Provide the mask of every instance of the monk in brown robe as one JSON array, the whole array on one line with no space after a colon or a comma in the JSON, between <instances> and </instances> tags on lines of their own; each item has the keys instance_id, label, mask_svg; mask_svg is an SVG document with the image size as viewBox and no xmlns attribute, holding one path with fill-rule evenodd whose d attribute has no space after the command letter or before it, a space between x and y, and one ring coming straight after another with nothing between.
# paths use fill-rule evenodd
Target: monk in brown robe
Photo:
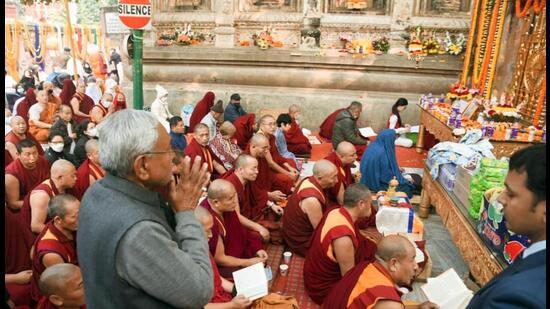
<instances>
[{"instance_id":1,"label":"monk in brown robe","mask_svg":"<svg viewBox=\"0 0 550 309\"><path fill-rule=\"evenodd\" d=\"M357 152L353 144L343 140L337 147L336 150L324 158L332 163L338 168L338 182L327 192L329 192L328 196L332 203L340 205L343 205L343 198L344 192L347 187L355 182L352 174L351 167L357 160Z\"/></svg>"},{"instance_id":2,"label":"monk in brown robe","mask_svg":"<svg viewBox=\"0 0 550 309\"><path fill-rule=\"evenodd\" d=\"M296 163L291 159L287 159L281 156L276 145L276 140L274 135L276 128L275 118L269 114L264 116L259 119L259 129L257 133L266 136L268 139L270 148L265 157L271 169L274 173L274 182L282 186L283 190L282 191L286 194L290 194L292 187L299 176L299 173L296 168Z\"/></svg>"},{"instance_id":3,"label":"monk in brown robe","mask_svg":"<svg viewBox=\"0 0 550 309\"><path fill-rule=\"evenodd\" d=\"M51 198L57 195L67 193L70 189L74 187L76 180L76 169L72 163L63 159L59 159L53 163L50 172L50 178L45 180L34 188L24 199L23 206L20 213L21 219L25 226L30 229L33 233L38 234L43 230L48 218L48 204Z\"/></svg>"},{"instance_id":4,"label":"monk in brown robe","mask_svg":"<svg viewBox=\"0 0 550 309\"><path fill-rule=\"evenodd\" d=\"M43 143L48 143L48 138L49 131L54 121L54 115L57 111L57 106L49 102L47 93L43 90L37 91L37 103L30 107L28 114L29 116L29 132L35 137L38 142Z\"/></svg>"},{"instance_id":5,"label":"monk in brown robe","mask_svg":"<svg viewBox=\"0 0 550 309\"><path fill-rule=\"evenodd\" d=\"M42 274L39 281L39 286L41 294L43 295L36 308L37 309L70 308L85 308L84 289L82 275L79 267L70 263L60 263L47 268Z\"/></svg>"},{"instance_id":6,"label":"monk in brown robe","mask_svg":"<svg viewBox=\"0 0 550 309\"><path fill-rule=\"evenodd\" d=\"M94 102L92 98L85 94L86 84L83 80L79 80L76 87L76 92L69 102L73 110L73 119L78 123L86 119L90 119L90 112L94 106Z\"/></svg>"},{"instance_id":7,"label":"monk in brown robe","mask_svg":"<svg viewBox=\"0 0 550 309\"><path fill-rule=\"evenodd\" d=\"M189 128L193 129L196 125L200 123L204 116L206 116L214 105L215 95L212 91L208 91L203 97L195 106L190 118L189 123Z\"/></svg>"},{"instance_id":8,"label":"monk in brown robe","mask_svg":"<svg viewBox=\"0 0 550 309\"><path fill-rule=\"evenodd\" d=\"M251 114L244 115L237 118L233 123L236 129L234 137L237 141L237 145L243 150L246 149L249 142L257 128L257 124L255 120L255 113L249 113Z\"/></svg>"},{"instance_id":9,"label":"monk in brown robe","mask_svg":"<svg viewBox=\"0 0 550 309\"><path fill-rule=\"evenodd\" d=\"M101 166L99 160L99 141L95 139L91 139L86 142L85 147L87 158L80 166L77 171L77 179L74 187L72 192L74 196L81 200L83 196L87 189L97 181L103 178L105 174L105 172Z\"/></svg>"},{"instance_id":10,"label":"monk in brown robe","mask_svg":"<svg viewBox=\"0 0 550 309\"><path fill-rule=\"evenodd\" d=\"M38 155L37 145L32 140L24 139L19 142L16 146L18 153L18 158L5 168L5 185L7 202L7 206L14 210L19 210L23 205L23 198L37 185L46 179L50 177L50 169L48 161L43 157Z\"/></svg>"},{"instance_id":11,"label":"monk in brown robe","mask_svg":"<svg viewBox=\"0 0 550 309\"><path fill-rule=\"evenodd\" d=\"M10 126L12 130L5 136L5 148L9 153L12 160L16 160L18 152L17 151L16 146L18 142L24 139L29 139L33 141L37 145L39 145L38 141L28 132L28 127L23 117L19 116L13 116L10 121ZM44 151L42 147L37 148L39 155L44 155Z\"/></svg>"},{"instance_id":12,"label":"monk in brown robe","mask_svg":"<svg viewBox=\"0 0 550 309\"><path fill-rule=\"evenodd\" d=\"M396 287L411 287L419 267L415 261L416 250L412 244L407 238L397 235L390 235L383 238L378 244L374 263L362 262L350 270L334 287L325 299L321 308L332 309L353 309L386 308L406 309L401 299L402 293ZM433 309L440 308L435 304L427 301L414 308L423 309Z\"/></svg>"},{"instance_id":13,"label":"monk in brown robe","mask_svg":"<svg viewBox=\"0 0 550 309\"><path fill-rule=\"evenodd\" d=\"M38 302L42 296L38 284L41 275L47 268L56 264L67 263L78 265L76 246L76 231L78 227L78 215L80 203L73 195L61 194L52 198L48 205L48 214L51 220L37 237L35 242L32 263L33 276L31 282L31 296L34 301Z\"/></svg>"},{"instance_id":14,"label":"monk in brown robe","mask_svg":"<svg viewBox=\"0 0 550 309\"><path fill-rule=\"evenodd\" d=\"M252 200L255 198L252 195L251 182L255 181L258 175L258 160L247 154L240 154L235 163L235 168L226 173L222 178L233 184L236 190L239 202L239 204L236 209L240 220L243 225L250 230L258 232L262 237L264 241L268 241L270 237L270 231L257 222L262 214L252 209ZM276 209L282 213L282 208L276 205L273 206L280 209Z\"/></svg>"},{"instance_id":15,"label":"monk in brown robe","mask_svg":"<svg viewBox=\"0 0 550 309\"><path fill-rule=\"evenodd\" d=\"M287 144L287 147L289 151L297 155L304 154L308 155L311 154L311 149L312 147L308 139L303 133L298 122L300 117L300 106L294 104L289 107L289 114L292 120L290 129L284 133Z\"/></svg>"},{"instance_id":16,"label":"monk in brown robe","mask_svg":"<svg viewBox=\"0 0 550 309\"><path fill-rule=\"evenodd\" d=\"M333 186L338 181L337 170L334 164L326 160L321 160L316 162L313 168L313 175L301 181L296 188L296 191L289 197L282 220L282 233L285 241L291 251L301 256L305 256L307 252L312 234L319 223L323 215L328 208L328 202L324 190Z\"/></svg>"},{"instance_id":17,"label":"monk in brown robe","mask_svg":"<svg viewBox=\"0 0 550 309\"><path fill-rule=\"evenodd\" d=\"M281 191L285 189L285 188L274 181L273 174L265 157L269 152L269 141L264 135L256 134L251 138L247 149L245 153L250 155L258 160L258 174L255 180L250 182L252 194L251 205L252 212L250 218L256 221L263 216L263 212L269 207L275 211L279 212L279 210L273 206L273 202L277 203L285 200L287 195Z\"/></svg>"},{"instance_id":18,"label":"monk in brown robe","mask_svg":"<svg viewBox=\"0 0 550 309\"><path fill-rule=\"evenodd\" d=\"M224 278L230 278L233 272L241 268L267 261L268 255L262 247L261 237L244 227L239 220L238 214L235 210L238 204L238 199L236 191L231 183L223 179L219 179L212 182L208 189L208 197L201 202L201 206L208 210L214 218L214 225L212 229L213 236L209 241L209 245L210 251L219 267L220 273Z\"/></svg>"},{"instance_id":19,"label":"monk in brown robe","mask_svg":"<svg viewBox=\"0 0 550 309\"><path fill-rule=\"evenodd\" d=\"M361 184L353 184L344 192L344 207L336 207L326 213L317 227L312 237L310 246L304 264L304 280L305 290L313 301L320 305L333 287L343 276L359 262L364 261L373 261L376 248L376 244L362 236L355 225L356 220L369 216L371 212L371 200L369 188Z\"/></svg>"},{"instance_id":20,"label":"monk in brown robe","mask_svg":"<svg viewBox=\"0 0 550 309\"><path fill-rule=\"evenodd\" d=\"M210 258L213 272L214 286L214 292L209 304L205 305L204 309L243 308L241 309L247 308L253 303L249 299L242 295L238 295L234 298L231 293L235 284L220 276L219 270L214 259L210 253ZM212 229L214 222L213 216L204 207L196 207L194 212L197 219L203 226L207 239L211 239L213 234Z\"/></svg>"},{"instance_id":21,"label":"monk in brown robe","mask_svg":"<svg viewBox=\"0 0 550 309\"><path fill-rule=\"evenodd\" d=\"M216 179L227 172L223 164L219 158L217 158L210 148L208 144L209 140L209 128L205 124L199 123L194 128L194 132L193 139L185 149L184 151L185 155L190 157L193 164L196 156L201 157L202 161L208 163L208 171L211 175L212 179Z\"/></svg>"},{"instance_id":22,"label":"monk in brown robe","mask_svg":"<svg viewBox=\"0 0 550 309\"><path fill-rule=\"evenodd\" d=\"M108 92L104 92L100 101L91 109L90 114L90 118L94 123L99 124L104 118L108 116L114 112L113 94Z\"/></svg>"}]
</instances>

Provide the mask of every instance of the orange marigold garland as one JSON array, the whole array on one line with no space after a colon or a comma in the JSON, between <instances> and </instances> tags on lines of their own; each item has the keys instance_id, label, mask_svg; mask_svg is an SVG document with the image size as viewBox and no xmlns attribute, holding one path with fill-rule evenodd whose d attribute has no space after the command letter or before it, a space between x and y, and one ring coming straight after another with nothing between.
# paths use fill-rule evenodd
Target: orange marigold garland
<instances>
[{"instance_id":1,"label":"orange marigold garland","mask_svg":"<svg viewBox=\"0 0 550 309\"><path fill-rule=\"evenodd\" d=\"M534 115L533 122L533 126L538 126L539 119L542 112L542 110L546 97L546 72L544 72L544 75L542 83L541 88L537 102L536 111Z\"/></svg>"},{"instance_id":2,"label":"orange marigold garland","mask_svg":"<svg viewBox=\"0 0 550 309\"><path fill-rule=\"evenodd\" d=\"M538 0L534 0L533 4L533 8L536 14L537 14L541 13L545 6L546 2L546 0ZM538 2L540 1L540 3Z\"/></svg>"},{"instance_id":3,"label":"orange marigold garland","mask_svg":"<svg viewBox=\"0 0 550 309\"><path fill-rule=\"evenodd\" d=\"M521 0L516 0L516 5L515 7L516 15L518 18L522 18L526 16L533 2L533 0L527 0L527 1L524 8L522 10L521 5Z\"/></svg>"},{"instance_id":4,"label":"orange marigold garland","mask_svg":"<svg viewBox=\"0 0 550 309\"><path fill-rule=\"evenodd\" d=\"M465 53L465 57L463 65L463 70L461 82L465 86L468 78L470 61L472 53L473 45L473 39L475 32L477 24L477 18L480 4L482 0L475 0L474 9L472 12L472 14L469 35L468 33L467 45Z\"/></svg>"}]
</instances>

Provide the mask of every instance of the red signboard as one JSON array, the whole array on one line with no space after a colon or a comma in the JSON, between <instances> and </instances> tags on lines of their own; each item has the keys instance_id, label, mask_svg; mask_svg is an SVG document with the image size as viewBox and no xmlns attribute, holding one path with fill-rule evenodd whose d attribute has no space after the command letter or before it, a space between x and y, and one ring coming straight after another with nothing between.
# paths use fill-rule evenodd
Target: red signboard
<instances>
[{"instance_id":1,"label":"red signboard","mask_svg":"<svg viewBox=\"0 0 550 309\"><path fill-rule=\"evenodd\" d=\"M123 24L132 29L141 29L148 25L150 21L151 17L152 8L151 4L149 0L119 0L118 10L118 14L120 19Z\"/></svg>"}]
</instances>

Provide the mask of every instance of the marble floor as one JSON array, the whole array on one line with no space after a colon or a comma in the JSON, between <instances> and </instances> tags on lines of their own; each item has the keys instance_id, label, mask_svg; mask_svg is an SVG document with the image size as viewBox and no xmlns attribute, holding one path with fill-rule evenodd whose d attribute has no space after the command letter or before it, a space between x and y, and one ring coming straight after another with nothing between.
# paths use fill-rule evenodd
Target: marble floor
<instances>
[{"instance_id":1,"label":"marble floor","mask_svg":"<svg viewBox=\"0 0 550 309\"><path fill-rule=\"evenodd\" d=\"M470 279L468 266L462 257L458 249L453 242L449 233L443 224L441 217L435 213L432 207L429 217L425 219L421 219L424 225L424 237L427 241L426 245L433 262L431 277L435 277L442 273L450 268L454 268L457 274L461 277L468 288L475 292L479 289L478 285ZM413 291L405 295L403 299L412 301L423 302L427 300L420 288L424 283L422 282L415 282L413 285ZM419 197L416 197L411 200L417 211Z\"/></svg>"}]
</instances>

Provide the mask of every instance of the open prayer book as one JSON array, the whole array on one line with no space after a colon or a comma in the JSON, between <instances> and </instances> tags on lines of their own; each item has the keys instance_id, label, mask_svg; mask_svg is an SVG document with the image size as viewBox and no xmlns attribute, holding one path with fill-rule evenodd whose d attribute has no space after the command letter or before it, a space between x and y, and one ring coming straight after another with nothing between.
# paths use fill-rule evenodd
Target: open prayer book
<instances>
[{"instance_id":1,"label":"open prayer book","mask_svg":"<svg viewBox=\"0 0 550 309\"><path fill-rule=\"evenodd\" d=\"M466 308L473 296L473 292L469 290L453 268L451 268L434 278L428 278L427 283L421 286L421 289L428 299L430 301L437 304L443 309L461 309Z\"/></svg>"},{"instance_id":2,"label":"open prayer book","mask_svg":"<svg viewBox=\"0 0 550 309\"><path fill-rule=\"evenodd\" d=\"M234 272L233 273L233 277L237 293L243 295L248 298L252 301L264 296L268 294L268 280L262 263L258 263L253 265Z\"/></svg>"},{"instance_id":3,"label":"open prayer book","mask_svg":"<svg viewBox=\"0 0 550 309\"><path fill-rule=\"evenodd\" d=\"M365 128L360 128L359 130L362 136L366 137L367 138L374 136L377 136L377 132L376 134L371 127L363 127Z\"/></svg>"}]
</instances>

